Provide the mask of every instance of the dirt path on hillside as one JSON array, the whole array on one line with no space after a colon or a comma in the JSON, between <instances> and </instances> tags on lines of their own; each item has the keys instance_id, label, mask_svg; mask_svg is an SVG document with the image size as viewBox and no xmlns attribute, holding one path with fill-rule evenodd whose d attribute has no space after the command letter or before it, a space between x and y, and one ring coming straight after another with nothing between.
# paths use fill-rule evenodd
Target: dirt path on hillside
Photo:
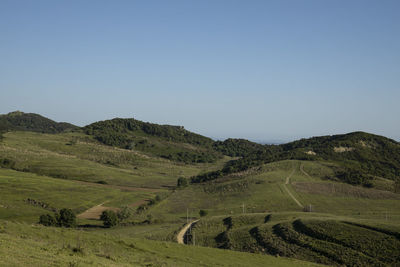
<instances>
[{"instance_id":1,"label":"dirt path on hillside","mask_svg":"<svg viewBox=\"0 0 400 267\"><path fill-rule=\"evenodd\" d=\"M310 178L312 177L304 170L304 166L302 162L300 166L300 171L305 175Z\"/></svg>"},{"instance_id":2,"label":"dirt path on hillside","mask_svg":"<svg viewBox=\"0 0 400 267\"><path fill-rule=\"evenodd\" d=\"M289 183L290 185L290 179L294 173L295 171L295 169L293 169L293 171L286 177L285 184L283 184L283 186L289 195L296 203L300 208L304 208L304 207L294 196L290 191L288 187L287 186Z\"/></svg>"},{"instance_id":3,"label":"dirt path on hillside","mask_svg":"<svg viewBox=\"0 0 400 267\"><path fill-rule=\"evenodd\" d=\"M100 204L90 208L87 210L76 216L79 218L86 219L99 219L103 211L108 210L112 210L116 212L120 209L114 207L110 207L102 206L107 202L104 202Z\"/></svg>"},{"instance_id":4,"label":"dirt path on hillside","mask_svg":"<svg viewBox=\"0 0 400 267\"><path fill-rule=\"evenodd\" d=\"M197 220L193 221L185 225L180 231L177 236L177 242L180 244L185 244L184 241L184 237L187 232L191 226L199 221L200 220Z\"/></svg>"}]
</instances>

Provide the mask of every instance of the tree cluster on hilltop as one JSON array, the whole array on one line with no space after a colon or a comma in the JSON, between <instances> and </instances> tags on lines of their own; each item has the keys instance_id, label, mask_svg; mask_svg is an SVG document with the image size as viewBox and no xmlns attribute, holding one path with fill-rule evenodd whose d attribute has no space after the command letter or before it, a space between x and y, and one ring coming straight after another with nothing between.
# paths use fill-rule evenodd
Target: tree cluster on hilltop
<instances>
[{"instance_id":1,"label":"tree cluster on hilltop","mask_svg":"<svg viewBox=\"0 0 400 267\"><path fill-rule=\"evenodd\" d=\"M0 132L13 131L29 131L45 133L59 133L64 131L77 129L78 127L68 123L61 122L59 123L49 119L37 114L31 113L25 113L18 111L2 115L0 115Z\"/></svg>"},{"instance_id":2,"label":"tree cluster on hilltop","mask_svg":"<svg viewBox=\"0 0 400 267\"><path fill-rule=\"evenodd\" d=\"M400 144L393 140L381 136L360 132L348 133L350 134L316 137L300 140L281 145L266 145L247 154L243 151L243 157L237 160L233 160L226 163L222 170L211 172L196 176L191 179L192 183L204 182L217 179L222 176L233 173L247 170L253 167L272 162L283 160L319 160L328 161L336 163L338 167L335 169L336 177L345 182L352 184L359 184L367 186L371 186L370 181L376 176L398 181L400 176ZM235 142L229 141L228 149Z\"/></svg>"},{"instance_id":3,"label":"tree cluster on hilltop","mask_svg":"<svg viewBox=\"0 0 400 267\"><path fill-rule=\"evenodd\" d=\"M220 153L214 151L212 148L214 142L212 139L187 131L182 126L161 125L139 121L134 119L121 119L117 118L110 120L97 122L89 125L83 128L86 134L94 136L95 139L107 145L114 146L126 149L134 149L151 153L170 160L188 163L195 163L214 162L217 158L222 157ZM188 144L192 147L186 147L180 144Z\"/></svg>"}]
</instances>

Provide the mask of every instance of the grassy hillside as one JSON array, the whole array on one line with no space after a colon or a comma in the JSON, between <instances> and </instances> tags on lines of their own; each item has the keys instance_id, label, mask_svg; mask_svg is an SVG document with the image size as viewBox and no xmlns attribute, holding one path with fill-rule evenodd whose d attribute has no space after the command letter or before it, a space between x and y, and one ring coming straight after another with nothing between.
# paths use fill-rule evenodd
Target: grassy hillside
<instances>
[{"instance_id":1,"label":"grassy hillside","mask_svg":"<svg viewBox=\"0 0 400 267\"><path fill-rule=\"evenodd\" d=\"M44 176L39 176L34 174L14 171L0 168L0 187L1 191L0 200L0 219L4 219L23 222L37 223L40 214L52 213L63 208L70 208L77 214L78 214L96 205L103 204L108 207L120 208L124 206L133 206L142 200L154 198L156 194L162 194L163 190L145 190L140 188L118 187L106 185L86 183L61 179L56 179ZM83 224L87 222L82 221Z\"/></svg>"},{"instance_id":2,"label":"grassy hillside","mask_svg":"<svg viewBox=\"0 0 400 267\"><path fill-rule=\"evenodd\" d=\"M399 182L399 144L393 140L360 132L343 135L310 138L282 145L260 145L241 139L230 139L220 142L186 131L181 127L146 123L131 119L116 119L92 124L83 129L57 130L45 123L21 123L19 132L9 128L0 143L0 235L9 245L0 244L0 253L10 253L5 265L27 265L28 257L34 257L33 265L64 265L68 266L103 265L179 265L272 265L303 264L265 255L284 256L323 264L370 266L395 265L399 261L400 211L400 194L396 193ZM53 212L67 207L79 214L78 225L85 226L81 231L25 225L37 222L39 215ZM190 244L256 253L252 255L207 248L190 248L173 244L180 229L188 219L201 218L185 240ZM119 225L111 229L101 227L102 223L98 218L102 210L109 209L116 210L129 206L130 214ZM135 239L136 237L169 242L164 243ZM21 117L27 114L16 113L9 116ZM200 218L200 209L207 216ZM177 186L178 177L182 183Z\"/></svg>"},{"instance_id":3,"label":"grassy hillside","mask_svg":"<svg viewBox=\"0 0 400 267\"><path fill-rule=\"evenodd\" d=\"M79 132L56 134L42 134L30 132L11 132L4 134L4 138L0 144L0 165L7 168L59 178L93 182L103 182L114 185L144 187L159 188L163 186L175 186L178 177L189 177L210 169L219 168L227 159L221 159L212 165L206 163L198 164L191 164L175 163L168 160L147 155L136 151L116 148L99 143L91 137Z\"/></svg>"},{"instance_id":4,"label":"grassy hillside","mask_svg":"<svg viewBox=\"0 0 400 267\"><path fill-rule=\"evenodd\" d=\"M67 130L72 130L78 128L78 127L68 123L63 122L59 123L49 119L37 114L31 113L25 113L18 111L2 115L0 115L0 132L13 131L29 131L45 133L58 133L63 132Z\"/></svg>"},{"instance_id":5,"label":"grassy hillside","mask_svg":"<svg viewBox=\"0 0 400 267\"><path fill-rule=\"evenodd\" d=\"M180 245L168 242L162 242L105 234L99 234L77 230L28 225L0 220L0 255L3 255L0 265L5 266L250 266L316 266L313 264L297 260L268 256L193 246Z\"/></svg>"},{"instance_id":6,"label":"grassy hillside","mask_svg":"<svg viewBox=\"0 0 400 267\"><path fill-rule=\"evenodd\" d=\"M222 170L195 177L191 180L194 182L201 182L218 179L229 174L248 170L252 168L260 166L267 163L290 159L317 161L329 161L334 171L328 178L335 179L339 179L347 183L372 187L375 185L375 180L380 178L389 179L396 182L396 189L393 185L392 191L399 190L400 178L400 144L393 140L381 136L360 132L348 133L350 134L318 137L303 139L283 145L266 145L253 151L252 153L246 153L246 149L239 150L245 155L240 159L228 162ZM251 147L247 144L246 148Z\"/></svg>"},{"instance_id":7,"label":"grassy hillside","mask_svg":"<svg viewBox=\"0 0 400 267\"><path fill-rule=\"evenodd\" d=\"M394 226L371 226L371 222L367 224L362 224L349 221L338 221L328 217L317 217L318 215L308 213L267 214L254 214L219 217L203 220L195 225L188 237L188 242L206 246L283 256L306 260L328 265L367 266L376 266L389 265L396 266L400 259L400 232L392 230Z\"/></svg>"},{"instance_id":8,"label":"grassy hillside","mask_svg":"<svg viewBox=\"0 0 400 267\"><path fill-rule=\"evenodd\" d=\"M134 119L121 119L117 118L110 120L97 122L89 125L83 128L86 134L93 136L99 141L107 145L114 146L121 148L138 150L171 160L189 163L190 162L204 163L207 162L214 162L222 156L211 148L214 142L212 139L187 131L181 126L161 125L139 121Z\"/></svg>"},{"instance_id":9,"label":"grassy hillside","mask_svg":"<svg viewBox=\"0 0 400 267\"><path fill-rule=\"evenodd\" d=\"M328 213L339 216L351 216L357 218L390 220L388 221L400 223L400 195L389 191L358 187L324 178L333 172L330 163L311 161L281 161L263 165L257 168L245 172L228 175L220 179L198 184L193 184L183 189L175 191L164 201L154 207L149 211L156 217L160 217L166 220L173 220L177 218L185 218L187 209L189 209L189 215L197 217L200 209L208 210L210 216L229 214L235 215L243 213L243 209L247 213L283 212L294 211L303 211L304 207L311 205L313 212ZM301 207L292 199L291 194L303 205ZM392 181L388 181L389 186Z\"/></svg>"}]
</instances>

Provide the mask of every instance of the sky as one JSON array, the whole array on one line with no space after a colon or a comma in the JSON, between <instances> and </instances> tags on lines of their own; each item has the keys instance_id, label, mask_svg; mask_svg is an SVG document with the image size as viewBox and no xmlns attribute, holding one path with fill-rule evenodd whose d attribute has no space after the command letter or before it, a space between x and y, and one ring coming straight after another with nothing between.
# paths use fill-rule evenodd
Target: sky
<instances>
[{"instance_id":1,"label":"sky","mask_svg":"<svg viewBox=\"0 0 400 267\"><path fill-rule=\"evenodd\" d=\"M132 118L162 124L183 125L186 129L217 139L232 137L266 142L285 141L314 136L346 133L360 130L400 140L400 1L378 0L291 0L253 0L133 1L84 1L0 0L0 114L17 110L41 114L57 121L66 121L82 126L93 122L117 117Z\"/></svg>"}]
</instances>

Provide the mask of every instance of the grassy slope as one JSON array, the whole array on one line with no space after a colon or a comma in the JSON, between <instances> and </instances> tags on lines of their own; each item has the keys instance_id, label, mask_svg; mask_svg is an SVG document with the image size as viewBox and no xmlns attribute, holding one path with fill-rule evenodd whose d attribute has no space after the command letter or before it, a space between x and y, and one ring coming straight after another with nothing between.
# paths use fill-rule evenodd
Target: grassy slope
<instances>
[{"instance_id":1,"label":"grassy slope","mask_svg":"<svg viewBox=\"0 0 400 267\"><path fill-rule=\"evenodd\" d=\"M221 159L217 164L186 164L176 163L155 157L150 157L145 154L134 151L116 148L100 144L89 137L81 133L43 134L28 132L10 132L5 134L0 146L0 158L10 159L16 163L14 168L48 176L93 182L105 181L109 184L157 188L175 185L178 177L189 177L197 174L207 169L218 168L228 159Z\"/></svg>"},{"instance_id":2,"label":"grassy slope","mask_svg":"<svg viewBox=\"0 0 400 267\"><path fill-rule=\"evenodd\" d=\"M386 213L390 214L387 220L400 222L400 195L387 192L376 198L376 190L357 187L321 178L333 171L325 163L305 161L282 161L264 165L260 170L240 176L234 176L218 183L207 183L199 185L192 185L182 190L178 190L165 201L153 208L151 212L156 216L185 217L187 208L193 216L198 216L199 209L208 209L211 215L238 214L242 213L244 204L247 213L294 211L302 211L287 193L283 187L286 177L293 173L290 179L291 184L287 186L294 196L304 205L311 204L314 211L336 215L353 216L357 218L369 218L386 219ZM350 188L345 194L321 194L317 191L294 191L298 187L296 183L310 186L324 184L331 186ZM300 165L306 173L301 172Z\"/></svg>"},{"instance_id":3,"label":"grassy slope","mask_svg":"<svg viewBox=\"0 0 400 267\"><path fill-rule=\"evenodd\" d=\"M395 264L400 258L400 229L399 225L382 224L375 226L380 223L372 220L362 221L347 217L338 217L327 215L308 213L267 213L263 214L252 214L216 217L202 220L195 225L189 237L189 244L195 239L197 245L226 248L234 250L262 253L291 257L332 265L364 265L380 266L386 264Z\"/></svg>"},{"instance_id":4,"label":"grassy slope","mask_svg":"<svg viewBox=\"0 0 400 267\"><path fill-rule=\"evenodd\" d=\"M51 211L45 209L38 205L33 205L26 202L28 198L48 204L50 207L59 209L64 208L71 208L74 212L79 213L93 206L106 202L104 206L119 207L132 204L140 200L154 197L156 193L138 190L136 191L128 191L108 186L93 184L84 184L74 181L52 178L44 176L39 176L34 174L14 171L0 168L0 187L1 191L0 200L0 219L7 219L15 221L37 222L39 215L46 213L51 213Z\"/></svg>"},{"instance_id":5,"label":"grassy slope","mask_svg":"<svg viewBox=\"0 0 400 267\"><path fill-rule=\"evenodd\" d=\"M320 161L329 161L333 166L335 171L330 178L340 178L340 180L350 184L364 185L370 187L375 186L379 184L378 180L387 179L394 181L390 187L392 191L399 191L400 163L400 144L393 140L381 136L360 132L354 132L349 134L317 137L298 140L293 142L276 146L265 146L256 150L251 153L246 153L253 150L248 144L245 149L241 149L245 156L239 160L231 162L224 167L221 172L211 172L191 180L194 182L201 182L207 180L221 179L223 175L244 171L267 163L290 159Z\"/></svg>"},{"instance_id":6,"label":"grassy slope","mask_svg":"<svg viewBox=\"0 0 400 267\"><path fill-rule=\"evenodd\" d=\"M0 220L0 255L4 255L0 265L5 266L124 266L232 266L313 266L314 264L291 259L221 250L199 247L187 246L170 243L122 237L113 235L89 233L77 230L54 228L13 223Z\"/></svg>"}]
</instances>

